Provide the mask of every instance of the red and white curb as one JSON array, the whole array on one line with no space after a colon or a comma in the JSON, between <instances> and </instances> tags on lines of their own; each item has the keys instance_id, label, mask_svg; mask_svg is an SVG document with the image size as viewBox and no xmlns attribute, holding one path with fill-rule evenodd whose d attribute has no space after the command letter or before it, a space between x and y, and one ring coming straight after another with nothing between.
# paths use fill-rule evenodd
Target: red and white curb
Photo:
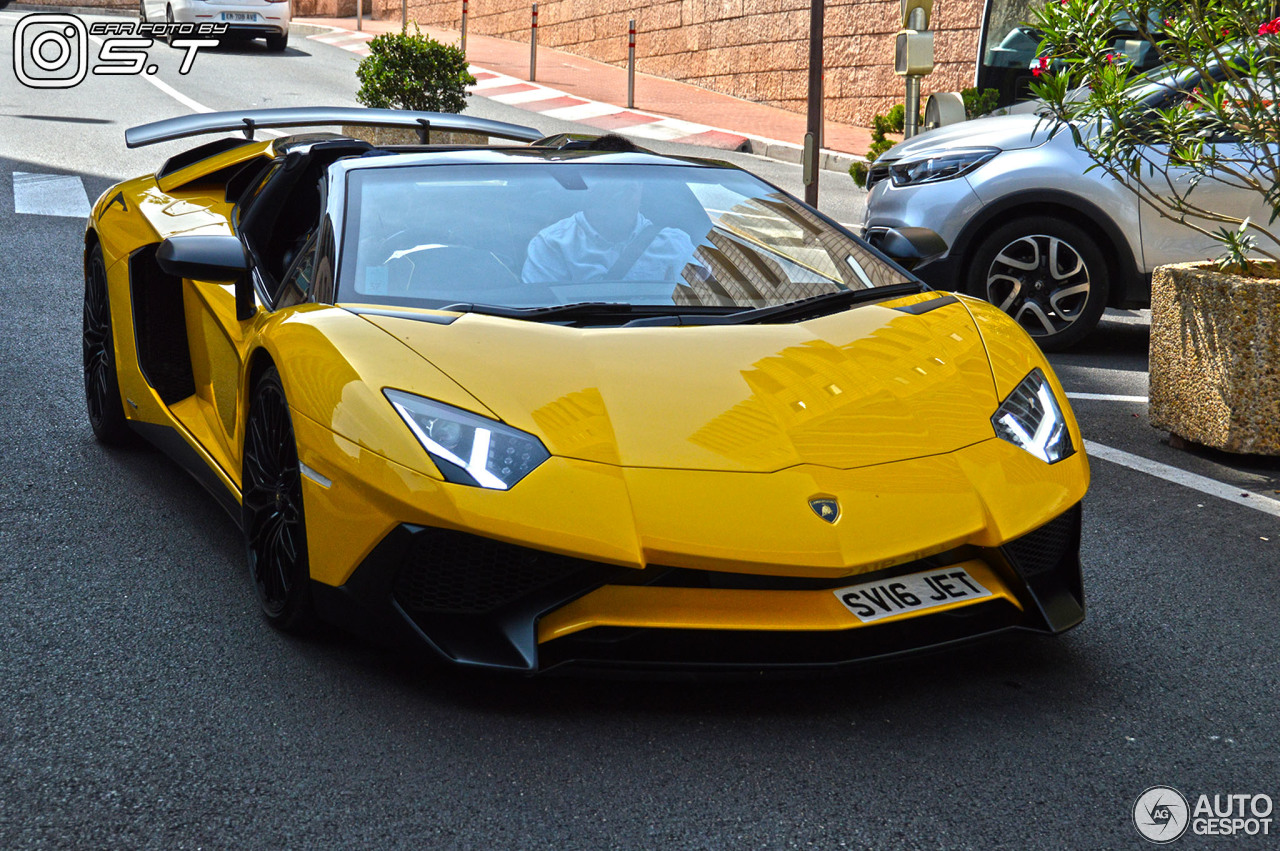
<instances>
[{"instance_id":1,"label":"red and white curb","mask_svg":"<svg viewBox=\"0 0 1280 851\"><path fill-rule=\"evenodd\" d=\"M472 93L498 102L543 114L549 117L582 123L604 130L647 139L685 143L731 150L741 149L748 142L747 137L703 125L573 96L558 90L472 66L471 72L478 82L469 88Z\"/></svg>"},{"instance_id":2,"label":"red and white curb","mask_svg":"<svg viewBox=\"0 0 1280 851\"><path fill-rule=\"evenodd\" d=\"M478 82L469 88L471 93L501 103L563 120L578 122L603 130L644 139L686 143L728 150L740 150L750 144L745 136L695 123L577 97L558 90L471 65L469 69ZM367 42L373 38L372 34L337 31L307 37L361 55L368 55Z\"/></svg>"}]
</instances>

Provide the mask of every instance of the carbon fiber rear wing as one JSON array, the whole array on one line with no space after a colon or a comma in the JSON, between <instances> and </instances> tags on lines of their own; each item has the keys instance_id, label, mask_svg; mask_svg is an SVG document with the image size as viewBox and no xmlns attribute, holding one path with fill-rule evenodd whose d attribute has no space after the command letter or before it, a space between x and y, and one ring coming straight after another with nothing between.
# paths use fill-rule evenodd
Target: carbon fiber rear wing
<instances>
[{"instance_id":1,"label":"carbon fiber rear wing","mask_svg":"<svg viewBox=\"0 0 1280 851\"><path fill-rule=\"evenodd\" d=\"M543 138L544 134L530 127L487 119L456 114L350 107L303 107L247 110L190 114L126 129L125 137L127 148L134 148L197 135L228 132L243 132L246 139L253 139L256 130L263 129L337 125L350 125L404 128L418 130L420 141L427 144L431 129L477 133L502 139L530 142Z\"/></svg>"}]
</instances>

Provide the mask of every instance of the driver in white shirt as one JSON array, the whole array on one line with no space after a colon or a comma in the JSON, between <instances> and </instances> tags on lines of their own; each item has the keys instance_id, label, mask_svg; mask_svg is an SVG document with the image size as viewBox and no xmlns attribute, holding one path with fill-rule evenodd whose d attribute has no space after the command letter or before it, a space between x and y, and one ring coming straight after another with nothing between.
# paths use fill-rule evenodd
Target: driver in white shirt
<instances>
[{"instance_id":1,"label":"driver in white shirt","mask_svg":"<svg viewBox=\"0 0 1280 851\"><path fill-rule=\"evenodd\" d=\"M683 267L693 260L693 246L686 232L676 228L660 228L640 213L641 184L634 180L609 180L588 190L590 205L585 209L546 227L531 240L521 275L526 283L574 283L594 281L658 281L679 283Z\"/></svg>"}]
</instances>

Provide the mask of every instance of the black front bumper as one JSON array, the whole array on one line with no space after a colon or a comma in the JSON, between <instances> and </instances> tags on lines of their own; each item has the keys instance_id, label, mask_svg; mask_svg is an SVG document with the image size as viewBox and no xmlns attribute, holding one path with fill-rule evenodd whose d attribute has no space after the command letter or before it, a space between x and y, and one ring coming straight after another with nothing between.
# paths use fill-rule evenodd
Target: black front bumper
<instances>
[{"instance_id":1,"label":"black front bumper","mask_svg":"<svg viewBox=\"0 0 1280 851\"><path fill-rule=\"evenodd\" d=\"M725 573L652 565L641 571L562 556L446 529L401 525L388 534L341 588L312 583L321 616L361 633L432 653L458 665L530 674L570 668L745 672L769 669L824 670L973 640L1015 628L1055 634L1077 625L1085 616L1080 561L1081 507L1077 505L1049 523L998 549L962 548L874 573L843 577L834 580ZM931 615L843 630L797 632L595 627L538 645L537 619L606 584L778 590L831 588L946 566L979 557L995 570L1023 604L1023 610L997 599Z\"/></svg>"}]
</instances>

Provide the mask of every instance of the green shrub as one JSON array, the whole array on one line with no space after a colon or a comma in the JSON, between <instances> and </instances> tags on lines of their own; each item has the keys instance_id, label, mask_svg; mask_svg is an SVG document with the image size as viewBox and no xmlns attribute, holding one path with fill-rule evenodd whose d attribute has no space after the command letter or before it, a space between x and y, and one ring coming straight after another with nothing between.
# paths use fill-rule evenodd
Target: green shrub
<instances>
[{"instance_id":1,"label":"green shrub","mask_svg":"<svg viewBox=\"0 0 1280 851\"><path fill-rule=\"evenodd\" d=\"M415 24L415 33L389 33L377 36L369 42L370 54L359 63L356 73L361 85L356 97L361 104L373 108L394 108L418 111L458 113L465 109L466 87L477 82L468 71L465 55L459 47L442 43L420 33Z\"/></svg>"},{"instance_id":2,"label":"green shrub","mask_svg":"<svg viewBox=\"0 0 1280 851\"><path fill-rule=\"evenodd\" d=\"M997 89L989 88L979 91L975 86L961 91L961 96L963 100L967 119L971 119L983 116L997 108L999 93Z\"/></svg>"},{"instance_id":3,"label":"green shrub","mask_svg":"<svg viewBox=\"0 0 1280 851\"><path fill-rule=\"evenodd\" d=\"M866 163L855 161L850 167L850 174L856 185L861 188L865 187L870 164L897 142L886 137L888 133L902 133L904 129L905 115L905 107L901 104L896 104L887 115L877 114L872 118L872 142L868 150Z\"/></svg>"}]
</instances>

